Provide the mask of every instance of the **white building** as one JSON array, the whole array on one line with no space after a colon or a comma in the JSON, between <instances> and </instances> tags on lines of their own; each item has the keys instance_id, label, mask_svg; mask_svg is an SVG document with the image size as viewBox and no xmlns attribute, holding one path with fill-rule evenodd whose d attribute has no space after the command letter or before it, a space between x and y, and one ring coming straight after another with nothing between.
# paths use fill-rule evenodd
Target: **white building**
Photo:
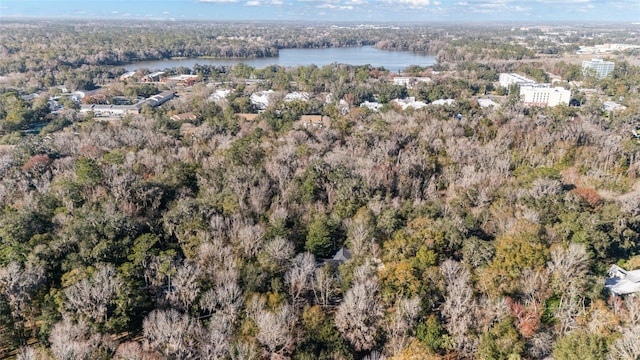
<instances>
[{"instance_id":1,"label":"white building","mask_svg":"<svg viewBox=\"0 0 640 360\"><path fill-rule=\"evenodd\" d=\"M284 102L288 102L296 100L304 101L308 101L309 99L309 94L306 92L293 92L285 95L284 100Z\"/></svg>"},{"instance_id":2,"label":"white building","mask_svg":"<svg viewBox=\"0 0 640 360\"><path fill-rule=\"evenodd\" d=\"M408 88L410 88L421 82L427 83L433 81L428 77L394 77L393 80L393 84L395 85L399 85L404 86Z\"/></svg>"},{"instance_id":3,"label":"white building","mask_svg":"<svg viewBox=\"0 0 640 360\"><path fill-rule=\"evenodd\" d=\"M532 85L520 86L520 99L525 105L544 106L550 106L552 107L561 104L569 104L571 97L571 91L568 90L561 87L551 87L547 84L536 84Z\"/></svg>"},{"instance_id":4,"label":"white building","mask_svg":"<svg viewBox=\"0 0 640 360\"><path fill-rule=\"evenodd\" d=\"M365 107L373 111L377 111L384 106L382 104L378 102L373 102L365 101L359 105L361 106L359 107Z\"/></svg>"},{"instance_id":5,"label":"white building","mask_svg":"<svg viewBox=\"0 0 640 360\"><path fill-rule=\"evenodd\" d=\"M603 103L603 107L604 111L609 112L618 111L622 111L626 109L626 106L622 105L612 101L606 101Z\"/></svg>"},{"instance_id":6,"label":"white building","mask_svg":"<svg viewBox=\"0 0 640 360\"><path fill-rule=\"evenodd\" d=\"M614 295L621 295L635 293L640 291L640 270L635 270L627 271L616 265L612 265L608 272L608 277L605 281L605 288L609 289Z\"/></svg>"},{"instance_id":7,"label":"white building","mask_svg":"<svg viewBox=\"0 0 640 360\"><path fill-rule=\"evenodd\" d=\"M524 85L535 84L535 80L530 79L521 75L514 73L499 73L499 82L501 87L508 88L512 85L516 85L520 86Z\"/></svg>"},{"instance_id":8,"label":"white building","mask_svg":"<svg viewBox=\"0 0 640 360\"><path fill-rule=\"evenodd\" d=\"M582 69L584 74L587 74L593 71L600 80L605 77L614 70L615 65L613 62L605 61L601 59L593 59L590 61L586 60L582 62Z\"/></svg>"},{"instance_id":9,"label":"white building","mask_svg":"<svg viewBox=\"0 0 640 360\"><path fill-rule=\"evenodd\" d=\"M400 99L395 99L391 101L392 103L396 104L402 108L402 110L404 110L408 108L419 109L423 108L427 106L429 106L424 102L420 101L416 101L415 97L406 97L408 98Z\"/></svg>"},{"instance_id":10,"label":"white building","mask_svg":"<svg viewBox=\"0 0 640 360\"><path fill-rule=\"evenodd\" d=\"M217 89L209 98L214 101L219 101L223 99L225 99L230 95L232 90L230 89Z\"/></svg>"},{"instance_id":11,"label":"white building","mask_svg":"<svg viewBox=\"0 0 640 360\"><path fill-rule=\"evenodd\" d=\"M493 107L497 109L500 108L500 105L492 100L493 99L485 98L478 98L477 101L480 107L483 108Z\"/></svg>"},{"instance_id":12,"label":"white building","mask_svg":"<svg viewBox=\"0 0 640 360\"><path fill-rule=\"evenodd\" d=\"M273 95L274 91L272 90L266 90L268 91L264 91L253 93L250 97L250 102L259 110L265 110L269 105L271 96Z\"/></svg>"},{"instance_id":13,"label":"white building","mask_svg":"<svg viewBox=\"0 0 640 360\"><path fill-rule=\"evenodd\" d=\"M430 104L434 105L441 106L447 105L451 106L451 105L455 104L455 99L439 99L434 101Z\"/></svg>"}]
</instances>

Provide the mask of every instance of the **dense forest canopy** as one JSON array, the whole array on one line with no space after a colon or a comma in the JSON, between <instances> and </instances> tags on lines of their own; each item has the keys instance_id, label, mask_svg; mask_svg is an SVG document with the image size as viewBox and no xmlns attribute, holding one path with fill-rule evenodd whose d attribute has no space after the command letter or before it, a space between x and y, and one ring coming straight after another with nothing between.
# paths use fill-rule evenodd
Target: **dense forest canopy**
<instances>
[{"instance_id":1,"label":"dense forest canopy","mask_svg":"<svg viewBox=\"0 0 640 360\"><path fill-rule=\"evenodd\" d=\"M610 264L640 268L640 144L633 134L638 124L640 66L616 57L616 70L604 80L583 74L575 63L545 61L551 43L535 41L538 31L500 27L406 27L393 28L242 24L77 22L73 23L8 21L0 26L0 71L4 75L0 98L0 356L27 359L537 359L634 359L640 355L640 298L612 296L603 285ZM168 75L194 73L199 82L185 89L162 83L139 83L144 71L125 81L117 80L122 62L177 56L271 56L286 47L356 46L373 43L380 48L437 53L437 69L413 67L406 71L431 81L397 86L386 69L341 64L257 69L242 65L229 69L202 66L192 69L168 69ZM516 71L546 82L553 74L585 85L572 95L580 106L528 107L495 85L499 72ZM174 88L178 95L167 103L108 121L77 110L81 105L61 96L61 84L76 89L99 87L82 105L145 98ZM258 115L251 94L273 89L275 100ZM576 29L573 42L553 50L573 49L601 29ZM392 99L411 97L430 106L402 110ZM634 32L610 30L604 41L633 41ZM285 94L296 91L312 93L308 100L285 101ZM300 120L303 115L327 117L329 123L310 125ZM602 101L614 99L627 109L605 112ZM491 95L501 106L483 108L477 98ZM53 111L47 104L48 96L61 98L62 109ZM380 101L379 112L358 106L366 101ZM212 100L218 89L230 92L225 99ZM441 99L456 99L451 105L432 105Z\"/></svg>"}]
</instances>

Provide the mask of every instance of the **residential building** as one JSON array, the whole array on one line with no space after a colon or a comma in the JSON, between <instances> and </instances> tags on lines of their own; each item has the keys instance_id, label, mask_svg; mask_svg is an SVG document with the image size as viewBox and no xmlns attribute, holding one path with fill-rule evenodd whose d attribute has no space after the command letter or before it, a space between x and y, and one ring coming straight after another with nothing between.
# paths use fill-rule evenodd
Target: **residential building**
<instances>
[{"instance_id":1,"label":"residential building","mask_svg":"<svg viewBox=\"0 0 640 360\"><path fill-rule=\"evenodd\" d=\"M478 98L477 101L480 107L483 108L493 107L497 109L500 108L500 105L489 98Z\"/></svg>"},{"instance_id":2,"label":"residential building","mask_svg":"<svg viewBox=\"0 0 640 360\"><path fill-rule=\"evenodd\" d=\"M191 112L187 112L187 113L176 114L172 116L171 117L170 119L177 122L182 121L193 121L197 120L198 116Z\"/></svg>"},{"instance_id":3,"label":"residential building","mask_svg":"<svg viewBox=\"0 0 640 360\"><path fill-rule=\"evenodd\" d=\"M520 86L524 85L535 84L535 80L530 79L524 76L514 73L499 73L499 82L501 87L508 88L512 85L516 85Z\"/></svg>"},{"instance_id":4,"label":"residential building","mask_svg":"<svg viewBox=\"0 0 640 360\"><path fill-rule=\"evenodd\" d=\"M250 102L259 110L264 110L269 106L271 97L274 93L274 91L272 90L266 90L268 91L264 91L253 93L250 97Z\"/></svg>"},{"instance_id":5,"label":"residential building","mask_svg":"<svg viewBox=\"0 0 640 360\"><path fill-rule=\"evenodd\" d=\"M432 102L431 105L436 105L440 106L447 105L451 106L451 105L455 104L455 99L439 99Z\"/></svg>"},{"instance_id":6,"label":"residential building","mask_svg":"<svg viewBox=\"0 0 640 360\"><path fill-rule=\"evenodd\" d=\"M157 72L151 73L142 77L141 81L144 82L156 82L160 81L160 77L166 72L163 71L159 71Z\"/></svg>"},{"instance_id":7,"label":"residential building","mask_svg":"<svg viewBox=\"0 0 640 360\"><path fill-rule=\"evenodd\" d=\"M139 114L144 104L147 103L153 107L157 107L174 97L174 91L165 91L159 94L154 95L145 100L141 100L135 104L131 105L96 104L82 104L80 108L80 112L85 114L92 111L97 117L122 117L128 114Z\"/></svg>"},{"instance_id":8,"label":"residential building","mask_svg":"<svg viewBox=\"0 0 640 360\"><path fill-rule=\"evenodd\" d=\"M121 75L119 78L120 81L123 81L129 78L134 76L137 73L134 71L128 71Z\"/></svg>"},{"instance_id":9,"label":"residential building","mask_svg":"<svg viewBox=\"0 0 640 360\"><path fill-rule=\"evenodd\" d=\"M309 99L309 94L306 92L293 92L285 95L284 100L284 102L288 102L296 100L304 101L308 101Z\"/></svg>"},{"instance_id":10,"label":"residential building","mask_svg":"<svg viewBox=\"0 0 640 360\"><path fill-rule=\"evenodd\" d=\"M373 111L377 111L384 106L382 104L378 102L373 102L365 101L359 105L361 106L359 107L365 107Z\"/></svg>"},{"instance_id":11,"label":"residential building","mask_svg":"<svg viewBox=\"0 0 640 360\"><path fill-rule=\"evenodd\" d=\"M329 128L331 124L331 120L328 116L318 115L302 115L300 119L300 123L306 128Z\"/></svg>"},{"instance_id":12,"label":"residential building","mask_svg":"<svg viewBox=\"0 0 640 360\"><path fill-rule=\"evenodd\" d=\"M153 107L159 106L169 100L173 98L175 94L175 92L169 90L167 91L161 92L160 94L154 95L148 98L146 101L148 103Z\"/></svg>"},{"instance_id":13,"label":"residential building","mask_svg":"<svg viewBox=\"0 0 640 360\"><path fill-rule=\"evenodd\" d=\"M625 110L627 107L618 103L611 101L606 101L603 103L603 107L604 111L608 112L621 111Z\"/></svg>"},{"instance_id":14,"label":"residential building","mask_svg":"<svg viewBox=\"0 0 640 360\"><path fill-rule=\"evenodd\" d=\"M531 85L520 86L520 99L525 105L542 106L548 106L552 107L561 104L569 104L571 97L571 91L560 87L551 87L547 84L535 84Z\"/></svg>"},{"instance_id":15,"label":"residential building","mask_svg":"<svg viewBox=\"0 0 640 360\"><path fill-rule=\"evenodd\" d=\"M190 75L186 74L184 75L178 75L170 77L164 78L160 81L163 83L175 83L176 85L189 87L193 85L198 79L198 75Z\"/></svg>"},{"instance_id":16,"label":"residential building","mask_svg":"<svg viewBox=\"0 0 640 360\"><path fill-rule=\"evenodd\" d=\"M404 110L408 108L419 109L423 108L429 105L424 102L420 101L416 101L415 97L406 97L408 98L400 99L395 99L391 101L392 103L397 105L401 107L403 111Z\"/></svg>"},{"instance_id":17,"label":"residential building","mask_svg":"<svg viewBox=\"0 0 640 360\"><path fill-rule=\"evenodd\" d=\"M433 81L428 77L403 77L399 76L393 78L393 84L395 85L399 85L404 86L408 88L412 88L414 86L418 83L422 82L427 83Z\"/></svg>"},{"instance_id":18,"label":"residential building","mask_svg":"<svg viewBox=\"0 0 640 360\"><path fill-rule=\"evenodd\" d=\"M586 60L582 62L582 69L584 74L595 73L595 74L599 80L605 77L614 70L615 64L609 61L605 61L601 59L593 59L590 61Z\"/></svg>"}]
</instances>

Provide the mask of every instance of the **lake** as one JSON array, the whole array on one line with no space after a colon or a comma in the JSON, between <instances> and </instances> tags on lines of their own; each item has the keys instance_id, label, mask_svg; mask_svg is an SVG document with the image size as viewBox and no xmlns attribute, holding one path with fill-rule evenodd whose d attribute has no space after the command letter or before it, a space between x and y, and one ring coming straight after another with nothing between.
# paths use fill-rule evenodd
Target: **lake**
<instances>
[{"instance_id":1,"label":"lake","mask_svg":"<svg viewBox=\"0 0 640 360\"><path fill-rule=\"evenodd\" d=\"M436 64L434 56L418 54L406 51L388 51L376 49L372 45L363 47L307 49L280 49L278 57L247 59L209 59L201 58L175 59L152 61L144 61L128 64L123 67L128 71L134 71L140 68L147 68L151 70L162 70L167 68L182 67L192 68L196 64L222 66L233 66L239 63L243 63L256 68L262 68L272 65L276 65L286 67L305 66L314 64L320 67L334 63L340 63L352 65L371 65L375 67L382 67L393 72L397 72L411 65L418 65L424 67Z\"/></svg>"}]
</instances>

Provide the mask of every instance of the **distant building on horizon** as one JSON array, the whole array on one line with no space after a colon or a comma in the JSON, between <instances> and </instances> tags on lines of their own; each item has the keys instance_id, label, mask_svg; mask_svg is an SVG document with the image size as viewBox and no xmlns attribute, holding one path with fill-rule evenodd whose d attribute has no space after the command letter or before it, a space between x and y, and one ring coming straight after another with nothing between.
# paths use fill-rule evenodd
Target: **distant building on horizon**
<instances>
[{"instance_id":1,"label":"distant building on horizon","mask_svg":"<svg viewBox=\"0 0 640 360\"><path fill-rule=\"evenodd\" d=\"M594 72L599 80L605 77L609 74L614 70L615 64L612 62L596 58L591 60L590 61L586 60L582 62L582 66L583 74L589 74L590 72Z\"/></svg>"}]
</instances>

